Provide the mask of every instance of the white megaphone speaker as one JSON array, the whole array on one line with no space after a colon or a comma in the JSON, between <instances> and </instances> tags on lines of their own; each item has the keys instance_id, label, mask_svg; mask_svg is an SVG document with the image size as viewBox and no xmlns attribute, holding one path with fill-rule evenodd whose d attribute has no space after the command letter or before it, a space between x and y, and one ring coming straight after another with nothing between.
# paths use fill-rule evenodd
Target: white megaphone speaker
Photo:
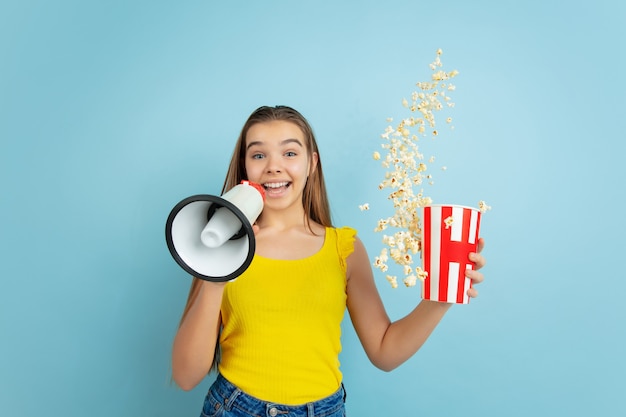
<instances>
[{"instance_id":1,"label":"white megaphone speaker","mask_svg":"<svg viewBox=\"0 0 626 417\"><path fill-rule=\"evenodd\" d=\"M166 239L168 248L175 261L186 271L196 277L208 281L221 282L233 280L249 267L255 252L255 238L252 226L263 209L265 191L261 185L247 181L243 181L220 197L212 195L195 195L182 200L172 210L166 222Z\"/></svg>"}]
</instances>

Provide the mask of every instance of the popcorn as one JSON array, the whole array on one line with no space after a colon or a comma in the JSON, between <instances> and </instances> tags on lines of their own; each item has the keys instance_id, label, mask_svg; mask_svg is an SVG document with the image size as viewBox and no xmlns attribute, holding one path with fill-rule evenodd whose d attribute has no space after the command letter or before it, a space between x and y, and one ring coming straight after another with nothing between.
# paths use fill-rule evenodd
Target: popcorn
<instances>
[{"instance_id":1,"label":"popcorn","mask_svg":"<svg viewBox=\"0 0 626 417\"><path fill-rule=\"evenodd\" d=\"M452 225L454 221L454 218L451 216L450 216L445 219L444 218L444 223L446 227L446 229L449 229Z\"/></svg>"},{"instance_id":2,"label":"popcorn","mask_svg":"<svg viewBox=\"0 0 626 417\"><path fill-rule=\"evenodd\" d=\"M406 287L411 287L416 285L418 277L414 275L408 275L403 281Z\"/></svg>"},{"instance_id":3,"label":"popcorn","mask_svg":"<svg viewBox=\"0 0 626 417\"><path fill-rule=\"evenodd\" d=\"M405 277L402 282L407 286L415 286L418 280L425 280L426 272L420 267L413 268L414 255L421 251L421 233L419 213L422 207L432 204L432 200L424 195L423 189L414 190L414 186L419 188L426 181L433 185L432 175L427 172L428 166L418 148L419 139L426 136L437 137L440 133L436 128L435 113L447 108L451 108L454 104L448 94L454 87L450 80L459 74L456 70L448 72L444 71L441 59L442 49L437 49L435 60L429 66L433 73L430 81L416 83L417 90L410 95L410 100L403 97L401 105L413 114L402 119L395 127L389 125L380 136L384 141L381 146L386 155L375 152L373 157L387 170L384 178L377 188L388 191L388 198L392 203L395 213L388 218L379 220L374 232L387 231L391 228L398 229L392 234L385 234L382 239L385 246L375 259L374 266L383 272L387 272L389 259L402 267ZM393 289L398 286L397 277L393 275L385 275ZM432 155L427 163L434 163ZM452 120L449 116L446 120L449 125ZM388 123L392 122L393 118L387 118Z\"/></svg>"},{"instance_id":4,"label":"popcorn","mask_svg":"<svg viewBox=\"0 0 626 417\"><path fill-rule=\"evenodd\" d=\"M373 159L380 162L382 167L386 169L384 177L377 188L388 191L387 197L391 202L394 209L393 215L378 221L375 232L386 232L382 239L384 246L372 265L384 273L388 272L390 259L401 268L404 275L403 283L408 287L415 286L418 281L424 281L428 274L419 266L413 267L414 255L421 252L421 243L422 233L419 215L422 208L432 204L432 199L424 195L424 189L417 190L413 187L421 187L426 181L430 185L434 184L433 176L428 171L428 164L434 163L436 157L430 156L426 163L423 154L419 152L418 143L421 138L429 136L436 139L441 133L436 127L435 114L441 110L453 108L454 104L449 94L457 89L451 80L460 73L455 70L448 72L444 71L441 59L442 49L437 49L435 59L429 66L433 73L429 81L416 83L417 90L411 93L410 100L404 97L401 102L403 108L411 112L409 116L401 119L396 126L388 125L380 136L383 141L381 145L384 155L377 151L373 153ZM398 276L386 274L386 279L394 289L398 287ZM484 201L480 201L479 206L481 213L491 209ZM446 228L452 227L454 220L451 216L445 219ZM454 129L451 116L444 119L450 129ZM363 211L369 209L369 203L358 207ZM392 123L394 118L387 118L387 123ZM448 169L443 165L442 171Z\"/></svg>"},{"instance_id":5,"label":"popcorn","mask_svg":"<svg viewBox=\"0 0 626 417\"><path fill-rule=\"evenodd\" d=\"M362 211L366 211L369 210L369 203L366 203L362 205L359 205L359 209Z\"/></svg>"},{"instance_id":6,"label":"popcorn","mask_svg":"<svg viewBox=\"0 0 626 417\"><path fill-rule=\"evenodd\" d=\"M491 206L488 206L485 202L481 200L478 204L480 212L483 213L484 213L489 210L491 210Z\"/></svg>"},{"instance_id":7,"label":"popcorn","mask_svg":"<svg viewBox=\"0 0 626 417\"><path fill-rule=\"evenodd\" d=\"M397 278L396 276L387 275L386 278L389 283L390 283L391 287L395 289L396 288L398 287Z\"/></svg>"}]
</instances>

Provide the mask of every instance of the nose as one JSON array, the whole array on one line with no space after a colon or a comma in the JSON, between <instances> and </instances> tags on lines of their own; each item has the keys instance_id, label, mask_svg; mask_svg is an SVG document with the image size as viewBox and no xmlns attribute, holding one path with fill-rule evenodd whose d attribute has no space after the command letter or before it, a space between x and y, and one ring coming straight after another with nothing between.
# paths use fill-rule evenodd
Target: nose
<instances>
[{"instance_id":1,"label":"nose","mask_svg":"<svg viewBox=\"0 0 626 417\"><path fill-rule=\"evenodd\" d=\"M267 162L266 167L266 173L281 173L280 160L281 159L275 156L267 156L266 159Z\"/></svg>"}]
</instances>

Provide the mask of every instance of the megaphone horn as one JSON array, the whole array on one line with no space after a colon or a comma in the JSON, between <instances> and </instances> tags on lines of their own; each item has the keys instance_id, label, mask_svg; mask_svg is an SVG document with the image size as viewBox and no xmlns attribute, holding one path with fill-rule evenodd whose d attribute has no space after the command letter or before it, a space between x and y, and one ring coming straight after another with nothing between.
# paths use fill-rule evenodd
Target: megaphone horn
<instances>
[{"instance_id":1,"label":"megaphone horn","mask_svg":"<svg viewBox=\"0 0 626 417\"><path fill-rule=\"evenodd\" d=\"M248 181L243 181L220 197L206 194L191 196L180 201L171 211L166 222L166 240L169 251L177 263L188 273L203 280L221 282L233 280L249 267L255 252L255 238L252 226L262 211L265 195L265 191L261 185Z\"/></svg>"}]
</instances>

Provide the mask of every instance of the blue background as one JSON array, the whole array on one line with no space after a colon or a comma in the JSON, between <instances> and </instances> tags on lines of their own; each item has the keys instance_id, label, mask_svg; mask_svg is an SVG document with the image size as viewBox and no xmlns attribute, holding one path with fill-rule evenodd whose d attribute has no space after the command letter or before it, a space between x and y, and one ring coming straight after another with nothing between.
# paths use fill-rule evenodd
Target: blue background
<instances>
[{"instance_id":1,"label":"blue background","mask_svg":"<svg viewBox=\"0 0 626 417\"><path fill-rule=\"evenodd\" d=\"M381 248L380 235L373 232L376 221L390 210L377 186L383 173L370 154L378 148L387 117L402 114L401 99L410 95L415 82L428 79L435 50L442 47L445 69L458 69L454 129L423 145L424 152L436 156L434 185L425 190L435 201L474 205L482 198L494 208L483 218L482 235L487 239L485 281L469 306L454 306L420 352L395 372L383 373L368 363L348 319L344 323L342 365L348 390L348 415L484 416L625 415L625 351L624 202L624 85L626 5L619 1L329 1L207 1L0 1L0 414L4 416L198 416L210 377L192 392L182 392L170 383L170 348L191 279L175 264L164 243L164 223L173 204L194 193L219 193L235 139L247 115L259 105L290 104L308 117L318 137L336 224L357 227L373 258ZM420 299L418 288L392 290L380 274L376 277L391 318L403 317ZM373 207L368 213L357 209L365 201Z\"/></svg>"}]
</instances>

